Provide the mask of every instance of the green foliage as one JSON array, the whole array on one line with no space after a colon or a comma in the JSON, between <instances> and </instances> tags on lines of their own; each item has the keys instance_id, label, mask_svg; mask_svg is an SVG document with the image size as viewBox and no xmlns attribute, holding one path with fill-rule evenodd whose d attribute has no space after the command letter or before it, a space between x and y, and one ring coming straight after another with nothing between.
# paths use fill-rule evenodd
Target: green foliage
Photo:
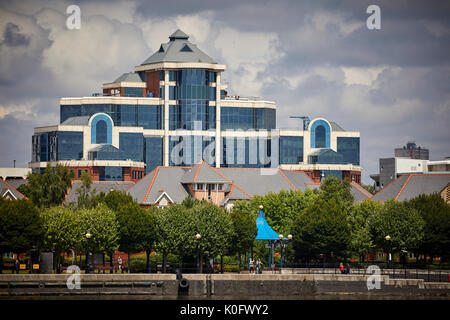
<instances>
[{"instance_id":1,"label":"green foliage","mask_svg":"<svg viewBox=\"0 0 450 320\"><path fill-rule=\"evenodd\" d=\"M368 218L368 226L371 237L376 248L381 249L388 253L391 246L393 252L399 252L402 250L413 252L418 248L423 238L424 234L425 223L418 211L409 207L406 203L389 200L372 215ZM390 243L384 238L389 235L391 239Z\"/></svg>"},{"instance_id":2,"label":"green foliage","mask_svg":"<svg viewBox=\"0 0 450 320\"><path fill-rule=\"evenodd\" d=\"M190 252L194 253L197 247L197 241L195 236L198 232L201 236L200 245L200 250L203 255L207 257L213 257L219 254L223 254L227 249L233 233L233 225L229 214L222 209L210 203L202 203L187 211L186 215L190 218L189 221L189 233L185 233L185 240L182 247L184 247L184 252Z\"/></svg>"},{"instance_id":3,"label":"green foliage","mask_svg":"<svg viewBox=\"0 0 450 320\"><path fill-rule=\"evenodd\" d=\"M16 200L5 200L0 198L0 252L13 252L20 253L39 246L42 242L44 234L44 231L41 218L38 210L31 200L26 199Z\"/></svg>"},{"instance_id":4,"label":"green foliage","mask_svg":"<svg viewBox=\"0 0 450 320\"><path fill-rule=\"evenodd\" d=\"M336 199L332 198L327 199L319 198L315 203L304 210L296 219L292 228L293 240L293 245L296 257L302 260L307 260L319 254L329 254L332 252L336 255L343 255L347 249L350 243L350 232L346 217L346 209L342 202Z\"/></svg>"},{"instance_id":5,"label":"green foliage","mask_svg":"<svg viewBox=\"0 0 450 320\"><path fill-rule=\"evenodd\" d=\"M94 203L103 203L107 205L111 210L116 210L121 207L124 206L134 203L134 204L138 204L137 203L130 194L127 193L123 191L116 190L112 190L107 194L101 193L94 198Z\"/></svg>"},{"instance_id":6,"label":"green foliage","mask_svg":"<svg viewBox=\"0 0 450 320\"><path fill-rule=\"evenodd\" d=\"M351 189L350 183L348 179L344 179L342 180L329 174L329 176L323 180L320 188L321 192L321 198L327 201L331 199L337 199L345 203L346 209L351 207L353 203L354 199L350 191L350 187Z\"/></svg>"},{"instance_id":7,"label":"green foliage","mask_svg":"<svg viewBox=\"0 0 450 320\"><path fill-rule=\"evenodd\" d=\"M82 185L76 190L77 195L78 193L78 197L77 204L78 208L90 208L94 206L93 201L94 201L95 193L95 189L91 191L92 180L91 176L88 172L84 171L83 171L81 175L80 180L82 181Z\"/></svg>"},{"instance_id":8,"label":"green foliage","mask_svg":"<svg viewBox=\"0 0 450 320\"><path fill-rule=\"evenodd\" d=\"M155 219L155 238L156 236L155 250L164 254L166 254L169 252L177 252L174 250L178 243L177 239L182 231L182 227L179 223L183 221L185 217L185 207L181 205L174 204L164 209L155 208L153 212Z\"/></svg>"},{"instance_id":9,"label":"green foliage","mask_svg":"<svg viewBox=\"0 0 450 320\"><path fill-rule=\"evenodd\" d=\"M120 251L129 253L132 252L138 252L150 249L155 241L155 220L151 212L140 207L137 203L129 202L124 204L123 200L127 197L118 197L114 196L109 204L116 203L120 206L116 208L119 235L118 237L120 248L119 246Z\"/></svg>"},{"instance_id":10,"label":"green foliage","mask_svg":"<svg viewBox=\"0 0 450 320\"><path fill-rule=\"evenodd\" d=\"M233 231L230 251L233 252L243 253L249 250L252 246L254 241L257 234L257 229L255 221L254 216L247 212L241 212L234 210L230 213L230 217L233 225Z\"/></svg>"},{"instance_id":11,"label":"green foliage","mask_svg":"<svg viewBox=\"0 0 450 320\"><path fill-rule=\"evenodd\" d=\"M427 254L431 256L440 256L446 259L450 259L450 205L443 200L439 194L434 194L430 195L421 195L409 201L408 206L417 210L424 221L425 221L424 236L418 250L420 253Z\"/></svg>"},{"instance_id":12,"label":"green foliage","mask_svg":"<svg viewBox=\"0 0 450 320\"><path fill-rule=\"evenodd\" d=\"M209 257L213 257L226 251L233 232L233 225L229 214L222 209L210 203L204 202L199 202L191 208L188 208L183 205L173 204L169 207L155 212L156 219L157 241L155 248L162 252L169 252L183 256L188 256L195 257L197 253L197 241L195 236L198 232L201 236L201 240L199 242L202 255Z\"/></svg>"},{"instance_id":13,"label":"green foliage","mask_svg":"<svg viewBox=\"0 0 450 320\"><path fill-rule=\"evenodd\" d=\"M362 187L371 194L372 194L372 195L376 193L376 184L374 183L373 185L369 185L361 184Z\"/></svg>"},{"instance_id":14,"label":"green foliage","mask_svg":"<svg viewBox=\"0 0 450 320\"><path fill-rule=\"evenodd\" d=\"M77 247L82 241L83 235L86 231L81 229L83 225L78 214L70 208L58 207L52 207L41 212L41 216L45 232L44 239L44 248L49 249L53 249L59 252L66 252Z\"/></svg>"},{"instance_id":15,"label":"green foliage","mask_svg":"<svg viewBox=\"0 0 450 320\"><path fill-rule=\"evenodd\" d=\"M375 248L374 247L370 232L369 231L367 222L370 216L374 214L382 207L382 203L366 200L359 204L355 204L347 217L347 219L350 229L351 236L350 237L350 244L349 248L356 253L361 257L368 252Z\"/></svg>"},{"instance_id":16,"label":"green foliage","mask_svg":"<svg viewBox=\"0 0 450 320\"><path fill-rule=\"evenodd\" d=\"M264 196L255 196L248 201L236 201L232 211L235 211L250 214L255 222L259 211L259 206L263 204L265 218L270 226L277 232L281 234L288 234L295 218L300 212L312 204L318 196L317 193L307 188L304 192L291 190L289 191L282 191L279 193L270 193Z\"/></svg>"},{"instance_id":17,"label":"green foliage","mask_svg":"<svg viewBox=\"0 0 450 320\"><path fill-rule=\"evenodd\" d=\"M92 252L112 252L118 249L119 234L118 230L119 226L114 212L106 206L101 204L92 209L82 209L78 211L79 223L80 225L78 237L79 241L78 246L85 250L88 249ZM89 232L92 236L89 243L85 236Z\"/></svg>"},{"instance_id":18,"label":"green foliage","mask_svg":"<svg viewBox=\"0 0 450 320\"><path fill-rule=\"evenodd\" d=\"M56 167L52 167L48 164L44 174L36 173L32 173L27 176L28 186L22 188L24 195L31 199L35 205L41 208L46 208L57 205L61 205L66 195L68 189L71 185L71 181L74 177L73 172L66 167L58 164Z\"/></svg>"},{"instance_id":19,"label":"green foliage","mask_svg":"<svg viewBox=\"0 0 450 320\"><path fill-rule=\"evenodd\" d=\"M197 199L190 196L188 196L182 201L181 205L189 209L195 207L193 206L197 205L201 203L201 201Z\"/></svg>"}]
</instances>

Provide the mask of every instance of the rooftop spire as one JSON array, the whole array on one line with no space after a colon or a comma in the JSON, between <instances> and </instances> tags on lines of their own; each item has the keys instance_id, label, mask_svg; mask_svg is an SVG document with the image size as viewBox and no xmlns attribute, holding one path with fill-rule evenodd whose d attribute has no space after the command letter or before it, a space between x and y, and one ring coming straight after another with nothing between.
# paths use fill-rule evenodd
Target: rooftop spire
<instances>
[{"instance_id":1,"label":"rooftop spire","mask_svg":"<svg viewBox=\"0 0 450 320\"><path fill-rule=\"evenodd\" d=\"M178 28L173 34L169 36L170 41L173 41L177 39L187 40L190 37Z\"/></svg>"}]
</instances>

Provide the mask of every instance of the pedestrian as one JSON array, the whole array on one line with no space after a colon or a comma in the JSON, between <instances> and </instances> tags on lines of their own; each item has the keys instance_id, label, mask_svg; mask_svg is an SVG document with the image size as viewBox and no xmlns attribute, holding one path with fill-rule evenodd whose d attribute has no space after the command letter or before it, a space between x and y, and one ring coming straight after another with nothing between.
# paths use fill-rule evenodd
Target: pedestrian
<instances>
[{"instance_id":1,"label":"pedestrian","mask_svg":"<svg viewBox=\"0 0 450 320\"><path fill-rule=\"evenodd\" d=\"M346 274L350 274L351 271L349 263L346 263L345 268L345 272Z\"/></svg>"},{"instance_id":2,"label":"pedestrian","mask_svg":"<svg viewBox=\"0 0 450 320\"><path fill-rule=\"evenodd\" d=\"M123 273L122 264L122 260L120 256L118 258L118 266L119 270Z\"/></svg>"},{"instance_id":3,"label":"pedestrian","mask_svg":"<svg viewBox=\"0 0 450 320\"><path fill-rule=\"evenodd\" d=\"M250 273L253 274L254 272L254 260L250 258Z\"/></svg>"},{"instance_id":4,"label":"pedestrian","mask_svg":"<svg viewBox=\"0 0 450 320\"><path fill-rule=\"evenodd\" d=\"M16 257L15 264L15 270L18 275L19 273L20 267L20 263L18 257Z\"/></svg>"},{"instance_id":5,"label":"pedestrian","mask_svg":"<svg viewBox=\"0 0 450 320\"><path fill-rule=\"evenodd\" d=\"M262 273L261 269L262 267L262 263L260 259L259 257L256 263L256 273L258 274Z\"/></svg>"},{"instance_id":6,"label":"pedestrian","mask_svg":"<svg viewBox=\"0 0 450 320\"><path fill-rule=\"evenodd\" d=\"M341 261L339 266L341 274L344 274L345 273L344 266L342 262Z\"/></svg>"}]
</instances>

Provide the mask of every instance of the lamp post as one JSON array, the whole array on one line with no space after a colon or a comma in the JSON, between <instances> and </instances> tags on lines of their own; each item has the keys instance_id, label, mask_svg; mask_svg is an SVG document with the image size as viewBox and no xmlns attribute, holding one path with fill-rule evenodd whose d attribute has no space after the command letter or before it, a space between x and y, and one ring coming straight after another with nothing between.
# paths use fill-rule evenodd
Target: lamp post
<instances>
[{"instance_id":1,"label":"lamp post","mask_svg":"<svg viewBox=\"0 0 450 320\"><path fill-rule=\"evenodd\" d=\"M196 234L196 237L195 235L197 242L197 273L200 273L200 242L201 236L200 234Z\"/></svg>"},{"instance_id":2,"label":"lamp post","mask_svg":"<svg viewBox=\"0 0 450 320\"><path fill-rule=\"evenodd\" d=\"M291 242L293 237L290 233L288 236L288 242ZM287 268L287 251L285 251L285 257L286 255L285 260L285 264Z\"/></svg>"},{"instance_id":3,"label":"lamp post","mask_svg":"<svg viewBox=\"0 0 450 320\"><path fill-rule=\"evenodd\" d=\"M388 257L389 263L392 264L392 268L393 268L392 257L391 258L392 246L391 238L388 234L385 238L386 242L387 240L388 246L388 251L389 249Z\"/></svg>"},{"instance_id":4,"label":"lamp post","mask_svg":"<svg viewBox=\"0 0 450 320\"><path fill-rule=\"evenodd\" d=\"M288 242L292 241L292 236L290 233L288 236L288 240L284 240L284 237L281 233L279 236L281 251L281 270L283 267L283 252L284 250L284 255L285 265L287 265L286 262L287 258L286 260L287 253L286 249L287 243Z\"/></svg>"},{"instance_id":5,"label":"lamp post","mask_svg":"<svg viewBox=\"0 0 450 320\"><path fill-rule=\"evenodd\" d=\"M284 236L281 234L279 234L280 245L281 251L280 269L280 273L283 267L283 250L284 244L283 240Z\"/></svg>"},{"instance_id":6,"label":"lamp post","mask_svg":"<svg viewBox=\"0 0 450 320\"><path fill-rule=\"evenodd\" d=\"M90 233L86 233L85 238L86 236L87 242L86 259L85 264L86 262L86 274L90 272L89 259L89 254L90 240L92 236Z\"/></svg>"}]
</instances>

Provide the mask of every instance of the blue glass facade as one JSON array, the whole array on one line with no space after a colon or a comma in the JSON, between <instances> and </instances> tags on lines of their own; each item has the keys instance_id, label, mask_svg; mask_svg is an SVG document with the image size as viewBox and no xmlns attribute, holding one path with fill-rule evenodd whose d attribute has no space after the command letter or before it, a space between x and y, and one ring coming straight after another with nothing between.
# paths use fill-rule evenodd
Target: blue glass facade
<instances>
[{"instance_id":1,"label":"blue glass facade","mask_svg":"<svg viewBox=\"0 0 450 320\"><path fill-rule=\"evenodd\" d=\"M169 130L183 129L188 130L204 130L215 129L215 125L216 121L215 116L216 115L214 106L210 106L201 102L194 100L189 101L185 101L184 105L169 105ZM194 126L198 125L198 127Z\"/></svg>"},{"instance_id":2,"label":"blue glass facade","mask_svg":"<svg viewBox=\"0 0 450 320\"><path fill-rule=\"evenodd\" d=\"M350 163L359 166L360 164L360 138L356 137L337 137L337 151L342 155L344 163Z\"/></svg>"},{"instance_id":3,"label":"blue glass facade","mask_svg":"<svg viewBox=\"0 0 450 320\"><path fill-rule=\"evenodd\" d=\"M144 145L145 151L144 149L146 167L145 170L145 174L149 173L152 170L156 167L163 165L163 137L144 137L145 142Z\"/></svg>"},{"instance_id":4,"label":"blue glass facade","mask_svg":"<svg viewBox=\"0 0 450 320\"><path fill-rule=\"evenodd\" d=\"M215 73L202 69L183 69L169 72L169 81L176 81L176 86L169 86L169 99L178 101L176 105L171 105L169 111L169 130L179 129L194 130L195 127L194 122L200 122L201 126L197 129L203 130L214 129L216 120L215 107L209 106L209 101L212 97L210 83L215 81Z\"/></svg>"},{"instance_id":5,"label":"blue glass facade","mask_svg":"<svg viewBox=\"0 0 450 320\"><path fill-rule=\"evenodd\" d=\"M212 166L215 166L214 156L215 158L215 138L206 136L171 136L169 142L169 166L191 166L200 161L203 160Z\"/></svg>"},{"instance_id":6,"label":"blue glass facade","mask_svg":"<svg viewBox=\"0 0 450 320\"><path fill-rule=\"evenodd\" d=\"M32 162L47 161L72 160L78 160L82 158L83 154L83 132L72 132L61 131L57 132L48 132L34 135L32 139Z\"/></svg>"},{"instance_id":7,"label":"blue glass facade","mask_svg":"<svg viewBox=\"0 0 450 320\"><path fill-rule=\"evenodd\" d=\"M297 164L303 161L303 136L280 136L279 149L280 164Z\"/></svg>"},{"instance_id":8,"label":"blue glass facade","mask_svg":"<svg viewBox=\"0 0 450 320\"><path fill-rule=\"evenodd\" d=\"M252 108L230 107L221 107L221 130L234 129L241 129L245 130L252 129L258 130L263 129L271 130L269 129L275 129L276 125L276 110L267 108Z\"/></svg>"},{"instance_id":9,"label":"blue glass facade","mask_svg":"<svg viewBox=\"0 0 450 320\"><path fill-rule=\"evenodd\" d=\"M143 88L136 88L128 87L124 87L124 96L127 97L143 97Z\"/></svg>"},{"instance_id":10,"label":"blue glass facade","mask_svg":"<svg viewBox=\"0 0 450 320\"><path fill-rule=\"evenodd\" d=\"M103 114L99 114L94 117L91 122L91 144L112 144L112 123L110 118Z\"/></svg>"},{"instance_id":11,"label":"blue glass facade","mask_svg":"<svg viewBox=\"0 0 450 320\"><path fill-rule=\"evenodd\" d=\"M62 123L70 117L81 116L91 116L97 113L106 113L112 118L115 126L140 126L146 129L163 129L163 107L160 105L147 105L113 104L84 104L80 106L61 105L60 114L60 122Z\"/></svg>"},{"instance_id":12,"label":"blue glass facade","mask_svg":"<svg viewBox=\"0 0 450 320\"><path fill-rule=\"evenodd\" d=\"M271 140L264 138L222 138L222 157L221 166L226 167L260 168L271 166Z\"/></svg>"},{"instance_id":13,"label":"blue glass facade","mask_svg":"<svg viewBox=\"0 0 450 320\"><path fill-rule=\"evenodd\" d=\"M82 159L83 155L83 132L74 132L58 131L57 134L57 139L58 147L57 152L58 156L58 160L78 160Z\"/></svg>"},{"instance_id":14,"label":"blue glass facade","mask_svg":"<svg viewBox=\"0 0 450 320\"><path fill-rule=\"evenodd\" d=\"M111 145L105 145L96 151L89 151L88 154L88 159L91 160L127 160L128 158L127 154L124 152Z\"/></svg>"},{"instance_id":15,"label":"blue glass facade","mask_svg":"<svg viewBox=\"0 0 450 320\"><path fill-rule=\"evenodd\" d=\"M317 120L312 123L310 131L311 133L311 139L310 144L311 148L330 148L330 134L331 130L330 126L326 121L322 120Z\"/></svg>"},{"instance_id":16,"label":"blue glass facade","mask_svg":"<svg viewBox=\"0 0 450 320\"><path fill-rule=\"evenodd\" d=\"M343 155L330 149L324 149L319 153L310 157L310 161L308 161L312 164L345 164L343 160Z\"/></svg>"},{"instance_id":17,"label":"blue glass facade","mask_svg":"<svg viewBox=\"0 0 450 320\"><path fill-rule=\"evenodd\" d=\"M330 175L334 176L341 179L343 178L342 171L338 170L322 170L322 172L320 172L324 175L321 177L325 178L329 176Z\"/></svg>"},{"instance_id":18,"label":"blue glass facade","mask_svg":"<svg viewBox=\"0 0 450 320\"><path fill-rule=\"evenodd\" d=\"M140 162L144 161L144 139L142 133L119 133L119 142L120 150L126 154L127 159L135 161L140 161Z\"/></svg>"},{"instance_id":19,"label":"blue glass facade","mask_svg":"<svg viewBox=\"0 0 450 320\"><path fill-rule=\"evenodd\" d=\"M105 167L99 167L99 180L102 181L122 181L122 167L111 167L107 166Z\"/></svg>"},{"instance_id":20,"label":"blue glass facade","mask_svg":"<svg viewBox=\"0 0 450 320\"><path fill-rule=\"evenodd\" d=\"M137 126L146 129L163 129L163 107L161 106L142 105L138 105L137 108L138 112L137 113Z\"/></svg>"},{"instance_id":21,"label":"blue glass facade","mask_svg":"<svg viewBox=\"0 0 450 320\"><path fill-rule=\"evenodd\" d=\"M81 105L61 105L60 108L60 123L64 122L66 120L71 117L74 117L81 116Z\"/></svg>"}]
</instances>

